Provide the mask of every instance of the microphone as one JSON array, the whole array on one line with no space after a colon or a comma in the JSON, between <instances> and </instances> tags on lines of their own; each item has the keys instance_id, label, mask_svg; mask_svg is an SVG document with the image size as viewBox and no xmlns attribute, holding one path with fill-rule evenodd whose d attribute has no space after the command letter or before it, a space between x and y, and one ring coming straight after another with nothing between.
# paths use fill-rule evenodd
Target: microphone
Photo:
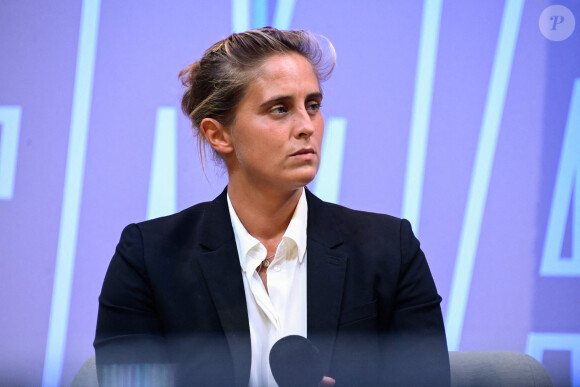
<instances>
[{"instance_id":1,"label":"microphone","mask_svg":"<svg viewBox=\"0 0 580 387\"><path fill-rule=\"evenodd\" d=\"M318 386L324 375L323 367L319 350L307 338L297 335L291 335L282 338L275 343L270 351L269 360L271 370L275 380L280 387L314 387Z\"/></svg>"}]
</instances>

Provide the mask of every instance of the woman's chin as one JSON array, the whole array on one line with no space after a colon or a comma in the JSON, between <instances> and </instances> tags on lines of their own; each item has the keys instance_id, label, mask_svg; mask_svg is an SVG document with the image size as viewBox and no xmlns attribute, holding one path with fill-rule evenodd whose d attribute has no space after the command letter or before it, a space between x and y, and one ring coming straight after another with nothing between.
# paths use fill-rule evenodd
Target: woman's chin
<instances>
[{"instance_id":1,"label":"woman's chin","mask_svg":"<svg viewBox=\"0 0 580 387\"><path fill-rule=\"evenodd\" d=\"M306 175L302 177L299 179L298 180L297 186L303 187L311 183L315 179L316 175L316 173L311 173L313 174Z\"/></svg>"},{"instance_id":2,"label":"woman's chin","mask_svg":"<svg viewBox=\"0 0 580 387\"><path fill-rule=\"evenodd\" d=\"M314 180L315 175L310 175L306 176L302 176L296 177L290 180L287 180L283 182L278 182L280 183L276 184L279 188L281 188L285 190L293 190L298 189L304 187L309 184Z\"/></svg>"}]
</instances>

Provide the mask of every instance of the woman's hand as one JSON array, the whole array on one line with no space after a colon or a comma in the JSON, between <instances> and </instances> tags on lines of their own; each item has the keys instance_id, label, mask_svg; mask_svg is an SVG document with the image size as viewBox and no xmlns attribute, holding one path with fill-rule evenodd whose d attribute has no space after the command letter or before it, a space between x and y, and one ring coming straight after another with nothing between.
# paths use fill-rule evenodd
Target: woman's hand
<instances>
[{"instance_id":1,"label":"woman's hand","mask_svg":"<svg viewBox=\"0 0 580 387\"><path fill-rule=\"evenodd\" d=\"M319 387L330 387L334 386L336 382L334 379L327 376L324 376L321 381L319 385Z\"/></svg>"}]
</instances>

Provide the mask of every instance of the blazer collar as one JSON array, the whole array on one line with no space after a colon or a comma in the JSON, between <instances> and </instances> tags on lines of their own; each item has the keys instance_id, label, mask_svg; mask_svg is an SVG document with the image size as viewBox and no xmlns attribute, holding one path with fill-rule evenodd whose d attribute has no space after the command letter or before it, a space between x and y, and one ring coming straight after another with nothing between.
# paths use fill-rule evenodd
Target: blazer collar
<instances>
[{"instance_id":1,"label":"blazer collar","mask_svg":"<svg viewBox=\"0 0 580 387\"><path fill-rule=\"evenodd\" d=\"M230 218L227 202L227 186L217 198L210 202L204 212L204 218L203 220L204 228L201 235L201 245L209 250L217 250L223 245L233 240L235 243L235 238Z\"/></svg>"},{"instance_id":2,"label":"blazer collar","mask_svg":"<svg viewBox=\"0 0 580 387\"><path fill-rule=\"evenodd\" d=\"M330 204L323 201L316 196L307 188L305 189L308 206L308 229L307 227L308 238L319 242L332 249L342 244L343 242L343 236L337 224L334 220L331 212L329 208Z\"/></svg>"},{"instance_id":3,"label":"blazer collar","mask_svg":"<svg viewBox=\"0 0 580 387\"><path fill-rule=\"evenodd\" d=\"M319 242L330 248L333 248L343 243L343 237L328 208L329 204L321 200L313 194L306 187L305 191L308 204L308 224L307 228L308 238ZM215 250L225 243L235 238L231 224L227 202L227 186L219 196L209 203L209 205L204 214L204 222L205 226L202 236L202 245L211 250Z\"/></svg>"},{"instance_id":4,"label":"blazer collar","mask_svg":"<svg viewBox=\"0 0 580 387\"><path fill-rule=\"evenodd\" d=\"M233 359L237 384L244 384L249 380L251 349L246 301L235 240L228 209L227 188L205 209L201 242L206 250L199 260L229 344ZM329 204L322 201L306 189L306 196L308 203L307 244L307 327L309 339L320 349L326 370L329 368L340 313L347 260L346 255L343 250L343 236L330 211Z\"/></svg>"},{"instance_id":5,"label":"blazer collar","mask_svg":"<svg viewBox=\"0 0 580 387\"><path fill-rule=\"evenodd\" d=\"M251 356L251 346L246 301L241 272L233 230L230 219L226 195L227 191L225 189L214 201L210 202L204 213L201 244L205 251L200 254L199 261L208 287L229 345L234 367L236 386L247 386L250 374Z\"/></svg>"},{"instance_id":6,"label":"blazer collar","mask_svg":"<svg viewBox=\"0 0 580 387\"><path fill-rule=\"evenodd\" d=\"M347 263L347 257L343 249L343 236L330 210L329 204L322 201L307 190L308 209L307 248L307 321L308 337L320 350L326 372L329 368L340 314Z\"/></svg>"}]
</instances>

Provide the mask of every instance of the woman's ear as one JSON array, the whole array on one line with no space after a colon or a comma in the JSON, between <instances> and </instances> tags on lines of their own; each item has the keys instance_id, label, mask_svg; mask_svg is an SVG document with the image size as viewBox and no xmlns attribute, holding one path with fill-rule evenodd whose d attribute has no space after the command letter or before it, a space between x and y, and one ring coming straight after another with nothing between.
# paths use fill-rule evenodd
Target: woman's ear
<instances>
[{"instance_id":1,"label":"woman's ear","mask_svg":"<svg viewBox=\"0 0 580 387\"><path fill-rule=\"evenodd\" d=\"M232 141L228 131L223 125L213 118L204 118L200 124L200 130L205 139L214 150L220 154L227 155L233 151Z\"/></svg>"}]
</instances>

